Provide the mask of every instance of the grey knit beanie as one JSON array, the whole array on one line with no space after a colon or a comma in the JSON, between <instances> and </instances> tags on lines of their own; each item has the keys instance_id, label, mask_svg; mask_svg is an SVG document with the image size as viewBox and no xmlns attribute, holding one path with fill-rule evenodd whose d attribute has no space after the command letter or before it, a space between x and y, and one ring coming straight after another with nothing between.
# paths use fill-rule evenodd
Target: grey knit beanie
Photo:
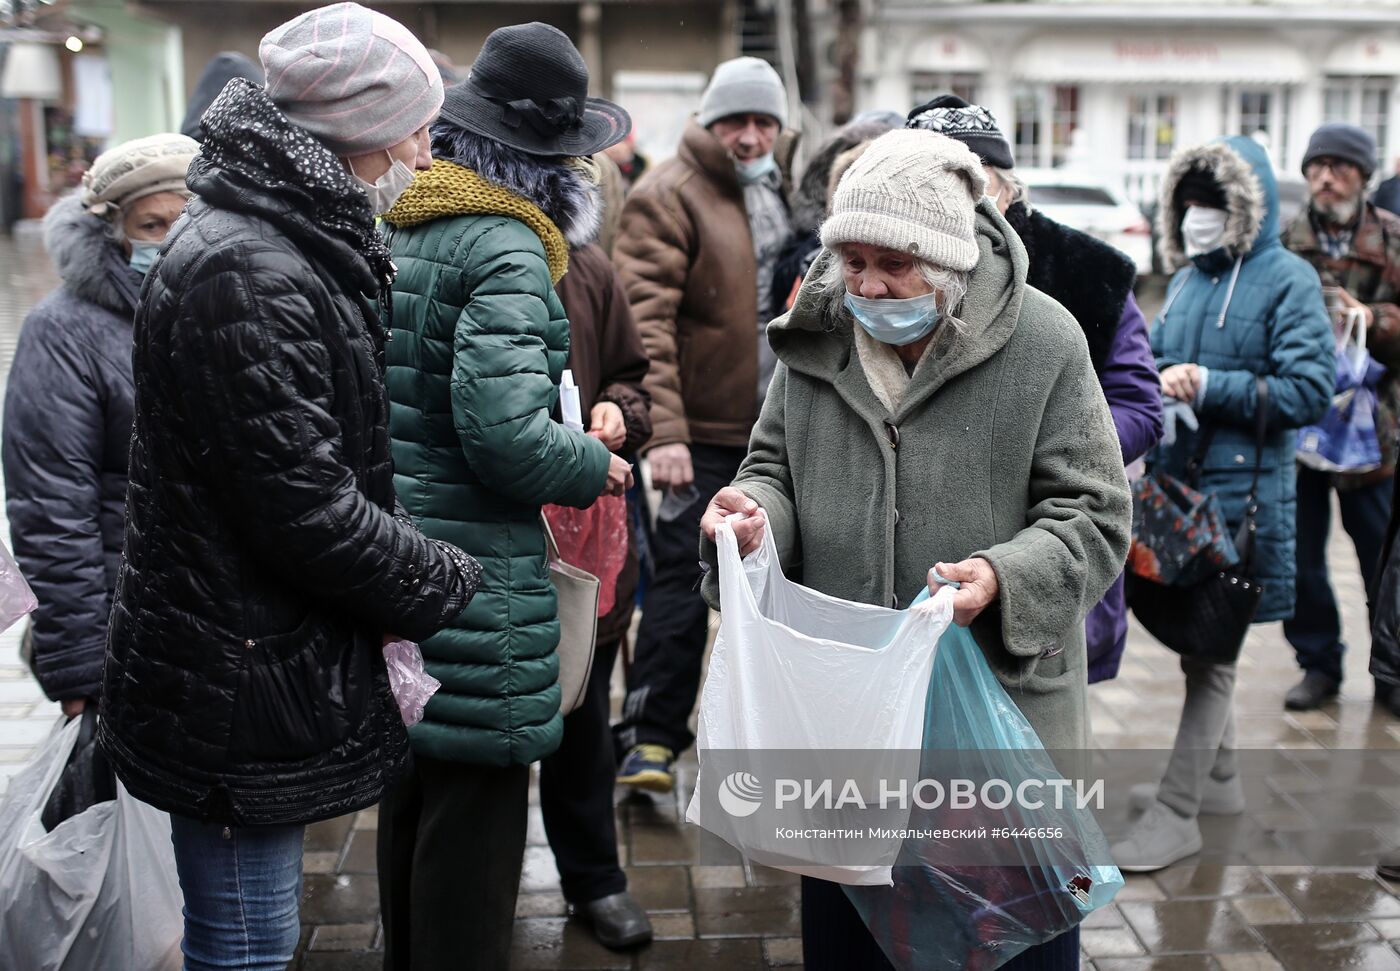
<instances>
[{"instance_id":1,"label":"grey knit beanie","mask_svg":"<svg viewBox=\"0 0 1400 971\"><path fill-rule=\"evenodd\" d=\"M384 151L410 137L436 117L444 97L441 75L424 45L401 23L351 1L313 9L268 32L261 41L259 53L267 77L266 92L294 124L304 128L340 157Z\"/></svg>"},{"instance_id":2,"label":"grey knit beanie","mask_svg":"<svg viewBox=\"0 0 1400 971\"><path fill-rule=\"evenodd\" d=\"M979 159L966 145L945 136L922 130L894 130L874 140L841 179L832 200L831 215L821 228L821 241L828 250L853 241L900 251L947 269L966 272L976 265L979 253L974 230L975 206L984 194L986 179Z\"/></svg>"},{"instance_id":3,"label":"grey knit beanie","mask_svg":"<svg viewBox=\"0 0 1400 971\"><path fill-rule=\"evenodd\" d=\"M782 81L776 70L767 62L755 57L742 57L720 63L703 95L697 118L700 125L706 127L723 118L737 114L760 113L774 117L784 129L787 124L787 93Z\"/></svg>"},{"instance_id":4,"label":"grey knit beanie","mask_svg":"<svg viewBox=\"0 0 1400 971\"><path fill-rule=\"evenodd\" d=\"M1303 157L1301 167L1305 174L1311 162L1320 157L1334 157L1353 163L1368 180L1378 165L1378 150L1376 138L1368 131L1356 125L1335 122L1322 125L1313 133Z\"/></svg>"}]
</instances>

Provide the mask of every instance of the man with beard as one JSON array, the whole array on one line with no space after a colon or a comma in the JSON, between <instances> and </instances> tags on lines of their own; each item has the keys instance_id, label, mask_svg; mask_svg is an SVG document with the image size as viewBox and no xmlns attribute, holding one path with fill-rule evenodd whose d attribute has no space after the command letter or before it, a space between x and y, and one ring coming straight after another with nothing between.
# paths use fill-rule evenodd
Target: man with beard
<instances>
[{"instance_id":1,"label":"man with beard","mask_svg":"<svg viewBox=\"0 0 1400 971\"><path fill-rule=\"evenodd\" d=\"M1379 406L1376 424L1382 455L1381 467L1365 473L1332 473L1299 467L1297 487L1297 595L1295 617L1285 623L1285 634L1296 653L1305 677L1285 695L1287 710L1312 710L1339 694L1344 649L1337 602L1329 580L1326 558L1333 490L1337 492L1343 526L1354 543L1369 600L1373 601L1390 508L1400 394L1395 376L1400 363L1400 217L1365 201L1366 189L1377 164L1377 143L1369 132L1353 124L1326 123L1312 135L1302 163L1311 203L1284 232L1284 245L1314 265L1333 310L1358 307L1364 318L1367 350L1388 369L1378 390ZM1400 715L1400 697L1393 684L1376 679L1377 703Z\"/></svg>"}]
</instances>

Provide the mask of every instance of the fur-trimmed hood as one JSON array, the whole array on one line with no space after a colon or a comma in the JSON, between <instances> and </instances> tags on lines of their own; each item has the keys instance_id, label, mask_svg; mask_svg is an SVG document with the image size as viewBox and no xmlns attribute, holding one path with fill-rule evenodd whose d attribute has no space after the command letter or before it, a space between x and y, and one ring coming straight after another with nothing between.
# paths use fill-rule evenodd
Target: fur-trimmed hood
<instances>
[{"instance_id":1,"label":"fur-trimmed hood","mask_svg":"<svg viewBox=\"0 0 1400 971\"><path fill-rule=\"evenodd\" d=\"M111 235L109 225L100 218L91 214L82 206L77 191L61 198L51 206L43 221L43 238L45 247L64 285L76 296L126 318L134 315L142 281L141 274L130 268L121 248Z\"/></svg>"},{"instance_id":2,"label":"fur-trimmed hood","mask_svg":"<svg viewBox=\"0 0 1400 971\"><path fill-rule=\"evenodd\" d=\"M578 168L517 151L494 140L440 121L431 128L433 157L452 162L475 173L483 179L521 197L542 211L558 228L572 248L584 246L597 240L602 220L601 188L598 184L590 182Z\"/></svg>"},{"instance_id":3,"label":"fur-trimmed hood","mask_svg":"<svg viewBox=\"0 0 1400 971\"><path fill-rule=\"evenodd\" d=\"M1280 231L1278 214L1279 202L1277 183L1271 163L1263 147L1251 137L1235 136L1180 150L1172 157L1160 188L1157 225L1163 259L1170 271L1187 264L1180 226L1184 213L1176 197L1178 188L1184 176L1193 169L1203 171L1212 177L1225 194L1228 215L1225 234L1225 245L1235 257L1248 256L1269 245L1277 245Z\"/></svg>"}]
</instances>

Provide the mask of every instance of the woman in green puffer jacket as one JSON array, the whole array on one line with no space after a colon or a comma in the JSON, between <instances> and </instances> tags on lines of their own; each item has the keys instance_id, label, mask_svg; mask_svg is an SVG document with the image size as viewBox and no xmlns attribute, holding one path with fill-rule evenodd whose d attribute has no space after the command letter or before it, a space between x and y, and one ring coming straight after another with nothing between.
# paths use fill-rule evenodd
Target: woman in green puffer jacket
<instances>
[{"instance_id":1,"label":"woman in green puffer jacket","mask_svg":"<svg viewBox=\"0 0 1400 971\"><path fill-rule=\"evenodd\" d=\"M397 271L386 355L396 492L402 504L426 535L452 542L478 558L483 572L476 598L457 620L421 645L428 672L443 684L410 734L416 764L381 806L379 864L387 968L456 968L467 954L475 968L506 967L525 838L529 764L553 752L561 740L557 607L548 572L539 508L551 503L587 508L601 494L620 495L631 482L630 466L597 439L556 422L561 378L569 348L569 324L553 287L567 270L569 243L591 240L601 219L595 170L575 161L626 135L628 124L620 108L586 98L588 73L572 44L555 29L535 24L500 29L489 38L468 81L448 90L440 121L432 128L434 168L418 177L385 218Z\"/></svg>"}]
</instances>

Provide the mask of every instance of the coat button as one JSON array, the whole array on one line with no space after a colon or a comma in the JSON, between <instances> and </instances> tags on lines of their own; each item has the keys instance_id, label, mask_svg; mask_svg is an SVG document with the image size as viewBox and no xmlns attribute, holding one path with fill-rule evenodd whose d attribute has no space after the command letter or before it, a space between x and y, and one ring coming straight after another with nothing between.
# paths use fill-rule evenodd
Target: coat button
<instances>
[{"instance_id":1,"label":"coat button","mask_svg":"<svg viewBox=\"0 0 1400 971\"><path fill-rule=\"evenodd\" d=\"M898 526L900 522L900 514L898 509L894 509L894 525Z\"/></svg>"},{"instance_id":2,"label":"coat button","mask_svg":"<svg viewBox=\"0 0 1400 971\"><path fill-rule=\"evenodd\" d=\"M892 422L885 422L888 442L891 448L897 450L900 442L900 436L898 428Z\"/></svg>"},{"instance_id":3,"label":"coat button","mask_svg":"<svg viewBox=\"0 0 1400 971\"><path fill-rule=\"evenodd\" d=\"M891 607L895 609L899 609L899 600L897 595L892 595L891 602Z\"/></svg>"},{"instance_id":4,"label":"coat button","mask_svg":"<svg viewBox=\"0 0 1400 971\"><path fill-rule=\"evenodd\" d=\"M250 649L254 648L256 645L254 639L248 639L244 641L244 647Z\"/></svg>"},{"instance_id":5,"label":"coat button","mask_svg":"<svg viewBox=\"0 0 1400 971\"><path fill-rule=\"evenodd\" d=\"M1246 460L1243 454L1238 454L1234 456L1234 460L1235 464L1240 465L1244 464Z\"/></svg>"}]
</instances>

